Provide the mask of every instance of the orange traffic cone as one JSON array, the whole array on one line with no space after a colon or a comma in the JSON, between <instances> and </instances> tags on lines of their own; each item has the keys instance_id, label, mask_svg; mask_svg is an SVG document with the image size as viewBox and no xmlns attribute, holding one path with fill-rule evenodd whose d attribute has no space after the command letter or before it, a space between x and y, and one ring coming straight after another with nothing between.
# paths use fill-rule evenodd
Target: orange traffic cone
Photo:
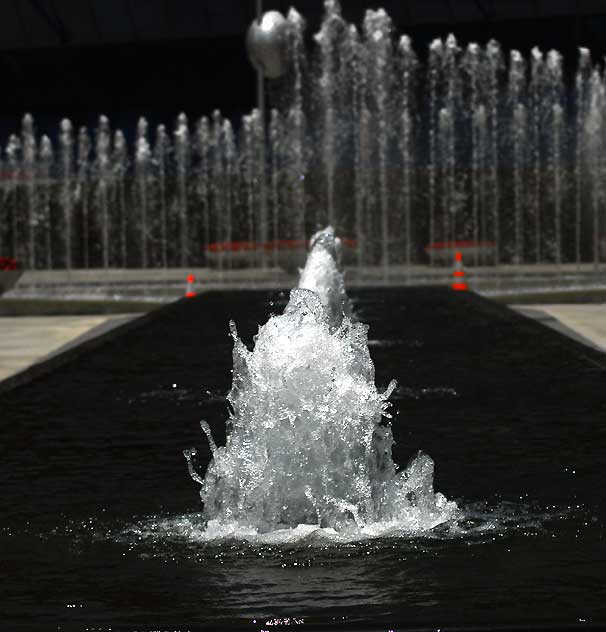
<instances>
[{"instance_id":1,"label":"orange traffic cone","mask_svg":"<svg viewBox=\"0 0 606 632\"><path fill-rule=\"evenodd\" d=\"M451 286L453 290L464 291L469 289L467 284L465 281L465 273L463 265L462 256L461 252L455 252L455 268L453 274L454 280Z\"/></svg>"},{"instance_id":2,"label":"orange traffic cone","mask_svg":"<svg viewBox=\"0 0 606 632\"><path fill-rule=\"evenodd\" d=\"M194 280L194 275L190 274L187 276L187 280L186 291L185 296L188 298L194 297L197 295L196 294L193 290L194 283L195 279Z\"/></svg>"}]
</instances>

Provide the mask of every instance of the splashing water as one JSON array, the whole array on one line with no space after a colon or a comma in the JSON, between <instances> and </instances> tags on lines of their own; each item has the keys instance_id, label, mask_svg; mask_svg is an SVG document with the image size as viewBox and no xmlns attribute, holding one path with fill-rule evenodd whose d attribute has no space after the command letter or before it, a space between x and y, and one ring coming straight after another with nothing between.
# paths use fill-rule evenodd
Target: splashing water
<instances>
[{"instance_id":1,"label":"splashing water","mask_svg":"<svg viewBox=\"0 0 606 632\"><path fill-rule=\"evenodd\" d=\"M292 291L283 315L271 317L256 336L254 351L250 352L238 337L234 323L230 323L234 344L233 384L228 399L233 409L228 421L226 446L217 447L206 422L200 422L209 440L213 456L203 480L194 469L192 459L196 449L184 451L191 477L201 484L202 514L209 536L246 536L286 529L307 534L312 528L345 534L377 534L396 530L414 533L430 529L459 516L456 504L433 490L433 460L420 452L401 473L391 457L392 433L388 419L389 397L397 384L393 380L383 394L378 392L374 383L374 367L368 351L367 325L353 321L338 262L338 242L331 227L312 237L311 250L298 287Z\"/></svg>"}]
</instances>

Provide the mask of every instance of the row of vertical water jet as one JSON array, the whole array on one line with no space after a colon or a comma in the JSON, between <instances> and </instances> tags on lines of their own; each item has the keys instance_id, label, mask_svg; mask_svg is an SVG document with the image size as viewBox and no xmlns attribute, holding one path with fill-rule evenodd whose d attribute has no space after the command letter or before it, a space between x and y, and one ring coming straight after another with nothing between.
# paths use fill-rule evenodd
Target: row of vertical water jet
<instances>
[{"instance_id":1,"label":"row of vertical water jet","mask_svg":"<svg viewBox=\"0 0 606 632\"><path fill-rule=\"evenodd\" d=\"M360 28L345 22L337 0L326 0L324 18L311 51L304 48L304 19L292 8L287 16L288 73L270 86L271 109L264 118L256 110L233 124L216 112L193 123L181 114L176 122L150 130L143 118L135 130L112 130L109 120L102 116L94 130L76 129L65 119L55 141L37 134L32 117L24 116L22 130L4 144L0 193L0 252L13 255L30 268L220 265L278 266L283 243L300 244L320 226L329 223L356 243L350 263L381 266L386 273L396 264L440 263L440 253L459 241L478 245L469 264L594 263L606 262L606 101L603 69L581 48L576 74L567 78L561 54L534 49L528 58L514 50L505 55L497 41L460 46L453 34L417 54L408 35L396 36L391 19L384 10L368 11ZM243 248L250 255L235 259Z\"/></svg>"},{"instance_id":2,"label":"row of vertical water jet","mask_svg":"<svg viewBox=\"0 0 606 632\"><path fill-rule=\"evenodd\" d=\"M309 81L319 87L308 92L313 96L308 109L315 111L318 152L324 183L320 183L319 208L327 208L326 218L366 246L359 251L359 263L381 264L433 262L435 255L455 241L486 245L475 249L473 264L595 262L606 260L606 227L604 153L606 136L603 68L592 65L589 50L580 49L576 75L566 82L561 54L533 49L529 59L514 49L506 57L497 41L461 47L453 35L432 42L421 64L408 36L395 37L392 22L383 10L367 11L361 30L344 22L336 0L325 2L327 12L318 36L320 61L312 60Z\"/></svg>"},{"instance_id":3,"label":"row of vertical water jet","mask_svg":"<svg viewBox=\"0 0 606 632\"><path fill-rule=\"evenodd\" d=\"M55 144L46 136L37 137L32 115L24 115L21 133L11 136L5 148L0 191L0 252L14 256L27 268L150 267L204 264L205 249L210 243L256 238L255 187L262 170L258 156L262 137L255 132L239 150L232 124L215 111L210 120L203 117L191 128L185 115L179 115L172 131L160 124L152 134L145 119L141 117L130 144L121 130L112 130L108 117L100 116L96 129L90 131L84 127L76 131L69 120L62 120ZM254 111L245 121L245 127L259 128L259 113Z\"/></svg>"}]
</instances>

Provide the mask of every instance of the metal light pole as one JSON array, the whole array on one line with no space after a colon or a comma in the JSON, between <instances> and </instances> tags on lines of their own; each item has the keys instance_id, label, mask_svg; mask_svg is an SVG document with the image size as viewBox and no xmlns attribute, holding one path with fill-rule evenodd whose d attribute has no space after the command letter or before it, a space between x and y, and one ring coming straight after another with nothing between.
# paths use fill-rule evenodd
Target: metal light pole
<instances>
[{"instance_id":1,"label":"metal light pole","mask_svg":"<svg viewBox=\"0 0 606 632\"><path fill-rule=\"evenodd\" d=\"M265 126L265 95L264 74L261 66L257 66L257 104L263 123L263 129ZM256 16L257 24L261 25L263 16L263 0L256 0Z\"/></svg>"},{"instance_id":2,"label":"metal light pole","mask_svg":"<svg viewBox=\"0 0 606 632\"><path fill-rule=\"evenodd\" d=\"M267 239L268 209L267 182L266 147L266 124L265 101L265 83L262 68L257 67L257 105L259 113L261 135L262 139L260 145L260 161L262 169L259 194L261 230L259 232L262 241L261 254L261 267L266 269L267 265L266 243ZM256 0L256 16L258 24L262 24L262 0Z\"/></svg>"},{"instance_id":3,"label":"metal light pole","mask_svg":"<svg viewBox=\"0 0 606 632\"><path fill-rule=\"evenodd\" d=\"M257 100L262 138L260 148L260 160L262 171L260 181L259 197L260 201L260 219L261 227L260 236L262 243L267 241L268 210L266 165L266 132L265 78L279 78L286 70L286 34L288 23L281 13L274 11L263 13L262 8L262 0L256 0L256 18L249 27L246 38L246 46L249 58L257 73ZM266 249L262 247L261 254L261 266L266 268L267 262Z\"/></svg>"}]
</instances>

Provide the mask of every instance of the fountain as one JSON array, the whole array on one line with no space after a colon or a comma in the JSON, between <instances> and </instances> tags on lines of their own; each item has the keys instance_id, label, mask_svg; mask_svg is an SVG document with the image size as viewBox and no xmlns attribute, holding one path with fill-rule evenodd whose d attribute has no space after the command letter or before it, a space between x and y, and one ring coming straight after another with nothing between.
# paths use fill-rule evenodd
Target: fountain
<instances>
[{"instance_id":1,"label":"fountain","mask_svg":"<svg viewBox=\"0 0 606 632\"><path fill-rule=\"evenodd\" d=\"M151 130L143 118L133 134L113 129L105 116L92 131L62 120L58 144L37 132L32 116L6 143L0 206L0 254L16 255L25 267L54 269L215 265L226 278L238 264L278 267L283 243L301 245L311 235L309 256L289 297L279 290L213 291L172 303L48 361L0 388L3 500L3 620L15 627L51 622L71 627L180 629L184 625L265 630L280 626L435 629L438 624L461 629L600 626L604 620L604 538L606 483L596 462L603 451L604 355L472 292L374 283L344 291L346 258L381 281L419 264L438 267L454 244L472 243L475 266L573 265L597 270L604 261L604 157L606 97L602 71L582 49L571 100L558 53L504 54L497 42L463 48L453 36L432 42L426 61L405 35L396 42L388 14L370 11L361 30L345 22L335 0L329 1L319 38L318 64L303 49L303 18L292 9L284 23L289 72L275 84L275 102L266 122L258 109L234 124L217 111L194 122L181 114L175 124ZM200 487L201 506L184 475L180 447L196 442L199 418L210 449L185 450L189 474ZM440 465L434 491L434 462L419 448L426 448ZM5 271L21 273L11 258Z\"/></svg>"},{"instance_id":2,"label":"fountain","mask_svg":"<svg viewBox=\"0 0 606 632\"><path fill-rule=\"evenodd\" d=\"M266 64L274 86L267 121L257 109L233 124L216 112L191 124L183 113L172 128L161 126L152 142L140 125L135 135L112 130L109 119L101 117L92 142L86 130L80 131L76 142L70 120L62 120L57 149L38 138L32 116L25 115L21 135L12 135L5 147L0 249L30 268L219 266L227 270L239 265L274 267L280 264L280 248L303 244L310 235L328 222L352 241L352 264L365 269L376 265L383 278L414 265L435 265L449 261L454 241L469 249L468 265L582 264L597 266L606 259L602 145L606 123L603 113L603 72L586 49L580 49L577 73L568 82L560 53L534 49L528 59L514 49L506 57L497 41L462 47L453 35L432 42L426 55L406 35L396 38L392 21L384 10L368 11L361 29L344 21L338 0L325 1L325 15L315 39L316 51L304 50L304 20L293 8L285 19L275 12L251 31L249 40L272 54ZM279 56L266 31L274 24L279 31Z\"/></svg>"},{"instance_id":3,"label":"fountain","mask_svg":"<svg viewBox=\"0 0 606 632\"><path fill-rule=\"evenodd\" d=\"M392 531L421 532L457 517L457 505L433 490L433 460L420 452L400 473L391 456L392 439L387 400L397 385L393 380L383 394L374 385L374 368L367 345L368 327L354 320L337 261L340 244L331 227L312 236L310 252L297 289L293 289L283 315L273 316L259 330L252 353L239 338L233 320L230 324L233 341L233 382L228 398L230 406L226 445L217 448L207 422L200 422L214 455L203 480L195 470L192 461L196 449L184 451L191 477L202 486L200 495L204 505L203 517L209 536L241 535L295 529L307 536L310 528L320 528L331 534L343 532L355 535Z\"/></svg>"},{"instance_id":4,"label":"fountain","mask_svg":"<svg viewBox=\"0 0 606 632\"><path fill-rule=\"evenodd\" d=\"M250 353L258 325L286 305L288 294L277 290L213 291L169 304L113 334L97 347L69 351L60 367L0 393L3 457L0 463L4 503L0 544L7 573L3 583L3 621L15 628L59 621L62 628L217 629L277 630L271 621L297 618L318 629L433 629L443 621L460 629L551 627L581 618L599 627L604 618L603 562L606 484L596 460L603 451L604 355L474 294L432 287L347 288L357 322L341 310L348 305L339 285L336 242L329 235L317 243L286 314L269 318ZM414 466L394 471L393 461L403 464L421 448L436 458L435 488L457 502L457 520L448 520L450 502L436 511L429 458L415 457ZM185 470L181 448L199 444L191 463L203 475L212 460L203 490L211 502L205 510ZM214 455L199 440L198 418L204 417L218 445ZM229 446L224 440L227 391L235 400ZM236 316L240 342L229 339L227 323ZM394 376L399 381L386 410L388 385ZM233 342L239 364L235 375L230 374ZM268 486L264 495L255 486L254 475Z\"/></svg>"}]
</instances>

